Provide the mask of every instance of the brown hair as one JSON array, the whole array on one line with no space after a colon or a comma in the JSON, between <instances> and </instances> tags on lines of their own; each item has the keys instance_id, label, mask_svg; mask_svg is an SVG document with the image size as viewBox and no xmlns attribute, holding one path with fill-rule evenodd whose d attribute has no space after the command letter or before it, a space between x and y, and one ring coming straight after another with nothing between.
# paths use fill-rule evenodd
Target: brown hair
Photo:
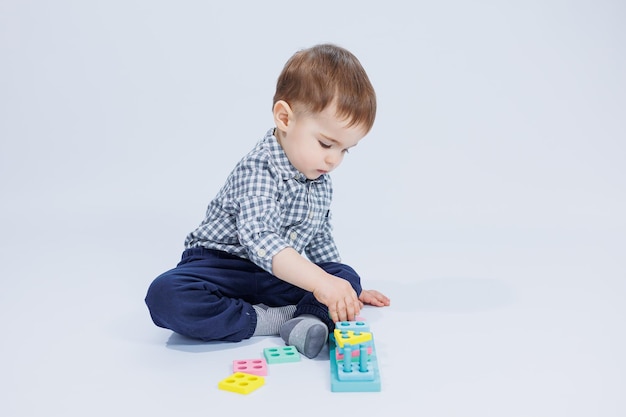
<instances>
[{"instance_id":1,"label":"brown hair","mask_svg":"<svg viewBox=\"0 0 626 417\"><path fill-rule=\"evenodd\" d=\"M373 125L376 113L376 98L374 90L366 73L358 59L349 51L341 47L330 44L322 44L296 52L287 62L278 78L273 104L280 100L284 100L291 106L302 106L305 112L320 112L333 102L336 106L337 116L348 118L350 126L362 125L368 133Z\"/></svg>"}]
</instances>

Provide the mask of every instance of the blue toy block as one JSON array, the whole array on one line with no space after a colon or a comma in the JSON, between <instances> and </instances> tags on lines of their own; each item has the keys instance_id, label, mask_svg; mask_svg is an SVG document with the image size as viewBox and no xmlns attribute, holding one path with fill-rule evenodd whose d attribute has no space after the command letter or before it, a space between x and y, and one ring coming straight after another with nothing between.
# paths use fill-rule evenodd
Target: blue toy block
<instances>
[{"instance_id":1,"label":"blue toy block","mask_svg":"<svg viewBox=\"0 0 626 417\"><path fill-rule=\"evenodd\" d=\"M335 328L341 330L349 330L357 332L370 332L370 326L363 321L343 321L335 323Z\"/></svg>"},{"instance_id":2,"label":"blue toy block","mask_svg":"<svg viewBox=\"0 0 626 417\"><path fill-rule=\"evenodd\" d=\"M359 352L359 361L355 363L352 361L351 346L347 345L344 348L345 353L343 361L337 361L337 367L338 369L337 376L339 380L374 380L374 375L372 367L369 361L369 355L367 355L367 347L363 345L358 347Z\"/></svg>"},{"instance_id":3,"label":"blue toy block","mask_svg":"<svg viewBox=\"0 0 626 417\"><path fill-rule=\"evenodd\" d=\"M332 333L329 337L331 389L332 392L377 392L381 391L381 384L375 348L372 335L371 345L372 350L370 355L365 354L360 354L360 359L358 363L353 363L351 359L352 353L345 357L343 361L337 361L336 356L337 343ZM357 375L357 379L345 379L345 374ZM358 346L359 350L363 349L367 349L367 346ZM344 372L350 368L352 372ZM368 379L360 379L359 376L367 378ZM349 368L344 368L348 363ZM340 379L340 373L344 378ZM369 360L364 359L369 357Z\"/></svg>"},{"instance_id":4,"label":"blue toy block","mask_svg":"<svg viewBox=\"0 0 626 417\"><path fill-rule=\"evenodd\" d=\"M300 354L294 346L286 346L282 347L264 348L264 355L266 359L268 364L272 364L294 362L300 361Z\"/></svg>"}]
</instances>

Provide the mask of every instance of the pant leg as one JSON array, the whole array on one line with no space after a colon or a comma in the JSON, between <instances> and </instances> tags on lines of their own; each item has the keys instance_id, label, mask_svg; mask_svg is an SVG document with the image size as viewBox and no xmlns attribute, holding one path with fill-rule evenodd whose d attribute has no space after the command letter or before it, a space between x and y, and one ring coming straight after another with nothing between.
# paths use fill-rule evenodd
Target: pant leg
<instances>
[{"instance_id":1,"label":"pant leg","mask_svg":"<svg viewBox=\"0 0 626 417\"><path fill-rule=\"evenodd\" d=\"M335 324L330 317L328 307L316 300L312 293L307 292L297 305L297 308L294 316L299 316L303 314L310 314L319 318L327 325L329 332L333 332L335 328ZM359 296L362 290L359 276L353 268L345 264L333 262L324 262L317 265L330 274L347 280Z\"/></svg>"},{"instance_id":2,"label":"pant leg","mask_svg":"<svg viewBox=\"0 0 626 417\"><path fill-rule=\"evenodd\" d=\"M194 247L184 252L180 263L173 269L162 274L153 281L148 290L145 301L153 321L157 326L169 329L185 336L206 341L230 341L237 342L252 336L256 327L257 316L252 305L263 302L271 306L295 304L304 296L304 291L273 276L249 261L223 252Z\"/></svg>"}]
</instances>

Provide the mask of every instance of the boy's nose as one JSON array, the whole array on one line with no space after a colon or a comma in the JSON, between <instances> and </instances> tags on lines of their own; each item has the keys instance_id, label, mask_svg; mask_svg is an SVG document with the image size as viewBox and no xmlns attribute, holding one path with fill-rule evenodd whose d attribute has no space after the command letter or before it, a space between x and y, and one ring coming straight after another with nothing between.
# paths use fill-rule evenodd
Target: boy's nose
<instances>
[{"instance_id":1,"label":"boy's nose","mask_svg":"<svg viewBox=\"0 0 626 417\"><path fill-rule=\"evenodd\" d=\"M331 168L337 167L336 166L339 162L341 158L341 156L334 153L331 153L326 156L325 161Z\"/></svg>"}]
</instances>

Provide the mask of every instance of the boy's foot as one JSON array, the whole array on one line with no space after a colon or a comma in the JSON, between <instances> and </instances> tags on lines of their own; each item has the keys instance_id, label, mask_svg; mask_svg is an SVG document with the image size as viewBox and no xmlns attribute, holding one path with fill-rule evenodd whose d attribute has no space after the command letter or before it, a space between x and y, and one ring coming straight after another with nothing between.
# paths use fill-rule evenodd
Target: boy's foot
<instances>
[{"instance_id":1,"label":"boy's foot","mask_svg":"<svg viewBox=\"0 0 626 417\"><path fill-rule=\"evenodd\" d=\"M328 330L326 325L318 318L312 315L305 314L292 319L283 324L280 328L280 335L287 345L295 346L299 352L309 358L314 358L320 353L328 338Z\"/></svg>"},{"instance_id":2,"label":"boy's foot","mask_svg":"<svg viewBox=\"0 0 626 417\"><path fill-rule=\"evenodd\" d=\"M296 309L296 305L291 305L279 307L269 307L263 304L259 304L255 305L252 305L257 315L257 324L253 336L271 336L278 335L281 326L289 320L292 319Z\"/></svg>"}]
</instances>

